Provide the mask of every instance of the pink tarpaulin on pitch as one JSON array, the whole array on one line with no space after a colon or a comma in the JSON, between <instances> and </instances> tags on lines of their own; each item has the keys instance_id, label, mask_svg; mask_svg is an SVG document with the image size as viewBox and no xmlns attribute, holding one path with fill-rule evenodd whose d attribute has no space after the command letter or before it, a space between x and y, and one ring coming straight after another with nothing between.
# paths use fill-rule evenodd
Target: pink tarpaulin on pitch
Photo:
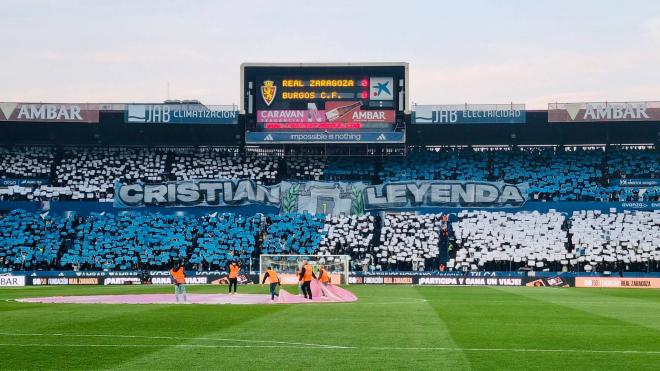
<instances>
[{"instance_id":1,"label":"pink tarpaulin on pitch","mask_svg":"<svg viewBox=\"0 0 660 371\"><path fill-rule=\"evenodd\" d=\"M133 295L101 295L79 296L58 296L29 298L15 299L20 302L41 303L97 304L176 304L175 294L135 294ZM311 283L313 297L311 301L301 296L290 294L284 290L280 290L280 297L274 302L285 304L312 303L331 303L356 301L357 297L349 291L336 286L321 287L320 283L316 280ZM235 295L221 294L187 294L187 301L192 304L270 304L270 294L239 294Z\"/></svg>"},{"instance_id":2,"label":"pink tarpaulin on pitch","mask_svg":"<svg viewBox=\"0 0 660 371\"><path fill-rule=\"evenodd\" d=\"M291 304L298 303L331 302L352 302L357 300L357 298L352 292L337 286L330 285L324 286L317 280L313 280L311 283L311 287L313 300L306 299L301 295L294 295L282 290L280 292L279 303L284 303Z\"/></svg>"},{"instance_id":3,"label":"pink tarpaulin on pitch","mask_svg":"<svg viewBox=\"0 0 660 371\"><path fill-rule=\"evenodd\" d=\"M176 304L175 294L137 294L135 295L102 295L80 296L60 296L29 298L17 299L17 301L24 302L49 303L93 304ZM262 294L239 294L235 295L219 294L187 294L187 301L192 304L265 304L270 302L270 295Z\"/></svg>"}]
</instances>

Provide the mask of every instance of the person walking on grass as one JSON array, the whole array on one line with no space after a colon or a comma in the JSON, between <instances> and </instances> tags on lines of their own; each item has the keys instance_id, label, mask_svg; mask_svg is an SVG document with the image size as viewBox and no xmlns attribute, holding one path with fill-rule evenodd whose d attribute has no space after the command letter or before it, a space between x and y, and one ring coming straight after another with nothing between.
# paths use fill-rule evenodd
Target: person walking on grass
<instances>
[{"instance_id":1,"label":"person walking on grass","mask_svg":"<svg viewBox=\"0 0 660 371\"><path fill-rule=\"evenodd\" d=\"M303 281L301 288L302 288L303 294L306 299L312 300L311 283L312 279L316 279L316 275L314 274L312 266L308 262L304 260L299 279Z\"/></svg>"},{"instance_id":2,"label":"person walking on grass","mask_svg":"<svg viewBox=\"0 0 660 371\"><path fill-rule=\"evenodd\" d=\"M329 274L327 270L321 265L319 268L319 274L318 278L321 284L321 288L322 288L321 292L323 297L327 297L326 292L328 288L331 283L331 279Z\"/></svg>"},{"instance_id":3,"label":"person walking on grass","mask_svg":"<svg viewBox=\"0 0 660 371\"><path fill-rule=\"evenodd\" d=\"M262 284L264 284L267 278L269 281L271 298L271 302L274 302L275 296L279 297L279 293L276 292L277 286L280 286L280 280L276 272L269 265L266 272L263 277Z\"/></svg>"}]
</instances>

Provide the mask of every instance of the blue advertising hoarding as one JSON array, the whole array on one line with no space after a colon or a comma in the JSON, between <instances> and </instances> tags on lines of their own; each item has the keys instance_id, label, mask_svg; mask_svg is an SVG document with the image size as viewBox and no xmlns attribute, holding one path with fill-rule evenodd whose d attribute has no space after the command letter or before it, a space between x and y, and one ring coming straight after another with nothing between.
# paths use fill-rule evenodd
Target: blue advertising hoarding
<instances>
[{"instance_id":1,"label":"blue advertising hoarding","mask_svg":"<svg viewBox=\"0 0 660 371\"><path fill-rule=\"evenodd\" d=\"M153 124L238 124L238 120L239 114L236 106L208 106L200 104L128 104L124 113L124 123L130 123Z\"/></svg>"},{"instance_id":2,"label":"blue advertising hoarding","mask_svg":"<svg viewBox=\"0 0 660 371\"><path fill-rule=\"evenodd\" d=\"M364 132L360 131L352 132L320 132L247 132L245 140L249 144L288 143L403 143L405 140L404 132Z\"/></svg>"},{"instance_id":3,"label":"blue advertising hoarding","mask_svg":"<svg viewBox=\"0 0 660 371\"><path fill-rule=\"evenodd\" d=\"M652 179L634 178L630 178L626 179L622 178L623 179L612 179L611 181L612 185L623 187L660 187L660 179Z\"/></svg>"},{"instance_id":4,"label":"blue advertising hoarding","mask_svg":"<svg viewBox=\"0 0 660 371\"><path fill-rule=\"evenodd\" d=\"M29 178L23 179L9 178L7 179L0 179L0 187L15 186L28 187L45 185L49 185L49 180L44 178Z\"/></svg>"},{"instance_id":5,"label":"blue advertising hoarding","mask_svg":"<svg viewBox=\"0 0 660 371\"><path fill-rule=\"evenodd\" d=\"M526 109L524 104L488 105L467 105L417 105L413 107L412 118L412 124L482 124L505 123L526 123Z\"/></svg>"}]
</instances>

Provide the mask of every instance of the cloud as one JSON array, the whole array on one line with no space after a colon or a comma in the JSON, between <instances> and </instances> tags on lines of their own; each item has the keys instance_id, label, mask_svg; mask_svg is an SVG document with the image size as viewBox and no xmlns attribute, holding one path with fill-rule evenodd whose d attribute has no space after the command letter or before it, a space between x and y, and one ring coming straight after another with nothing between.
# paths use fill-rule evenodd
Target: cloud
<instances>
[{"instance_id":1,"label":"cloud","mask_svg":"<svg viewBox=\"0 0 660 371\"><path fill-rule=\"evenodd\" d=\"M524 47L499 53L484 51L485 61L462 65L448 62L441 65L412 66L411 83L413 87L411 99L419 103L502 103L513 102L527 103L530 108L545 108L548 102L577 100L610 99L629 100L642 98L648 100L660 97L660 71L656 68L660 63L660 50L654 49L621 50L617 53L578 52Z\"/></svg>"},{"instance_id":2,"label":"cloud","mask_svg":"<svg viewBox=\"0 0 660 371\"><path fill-rule=\"evenodd\" d=\"M126 1L107 3L69 0L45 6L30 2L29 11L24 1L9 1L3 9L7 21L0 24L0 42L6 46L0 78L0 94L10 100L161 101L166 95L166 83L171 82L171 96L178 98L198 98L212 105L239 101L239 63L244 62L343 62L404 60L411 63L410 100L420 103L526 103L533 108L544 108L548 102L575 100L603 100L660 99L660 29L659 2L649 1L641 13L638 7L621 7L612 2L602 6L565 1L548 5L524 2L472 5L459 2L433 2L401 8L393 0L388 7L379 2L304 4L294 0L229 3Z\"/></svg>"},{"instance_id":3,"label":"cloud","mask_svg":"<svg viewBox=\"0 0 660 371\"><path fill-rule=\"evenodd\" d=\"M134 60L133 55L134 53L105 51L106 52L98 51L93 52L87 52L84 56L85 59L90 62L106 64L129 64Z\"/></svg>"},{"instance_id":4,"label":"cloud","mask_svg":"<svg viewBox=\"0 0 660 371\"><path fill-rule=\"evenodd\" d=\"M646 101L657 100L660 92L660 83L653 85L637 85L624 88L619 88L600 90L570 91L560 92L553 94L549 94L532 97L527 101L528 108L541 109L547 108L548 103L581 102L601 102Z\"/></svg>"},{"instance_id":5,"label":"cloud","mask_svg":"<svg viewBox=\"0 0 660 371\"><path fill-rule=\"evenodd\" d=\"M61 53L51 50L47 50L42 54L42 59L51 62L57 61L61 61L65 59L63 55Z\"/></svg>"},{"instance_id":6,"label":"cloud","mask_svg":"<svg viewBox=\"0 0 660 371\"><path fill-rule=\"evenodd\" d=\"M655 43L660 43L660 17L650 18L645 20L642 25L643 33L649 40Z\"/></svg>"}]
</instances>

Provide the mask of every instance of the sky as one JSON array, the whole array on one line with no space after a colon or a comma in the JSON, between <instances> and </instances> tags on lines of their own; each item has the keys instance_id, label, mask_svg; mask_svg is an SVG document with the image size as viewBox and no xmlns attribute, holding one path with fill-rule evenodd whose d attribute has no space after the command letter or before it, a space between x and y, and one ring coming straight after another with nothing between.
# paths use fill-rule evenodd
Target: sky
<instances>
[{"instance_id":1,"label":"sky","mask_svg":"<svg viewBox=\"0 0 660 371\"><path fill-rule=\"evenodd\" d=\"M419 104L471 104L526 103L528 109L544 109L551 102L660 100L660 1L558 0L424 1L406 0L315 1L271 0L226 1L76 0L39 1L33 0L0 0L0 101L35 102L158 102L168 99L198 99L207 104L239 104L241 62L410 62L409 101Z\"/></svg>"}]
</instances>

